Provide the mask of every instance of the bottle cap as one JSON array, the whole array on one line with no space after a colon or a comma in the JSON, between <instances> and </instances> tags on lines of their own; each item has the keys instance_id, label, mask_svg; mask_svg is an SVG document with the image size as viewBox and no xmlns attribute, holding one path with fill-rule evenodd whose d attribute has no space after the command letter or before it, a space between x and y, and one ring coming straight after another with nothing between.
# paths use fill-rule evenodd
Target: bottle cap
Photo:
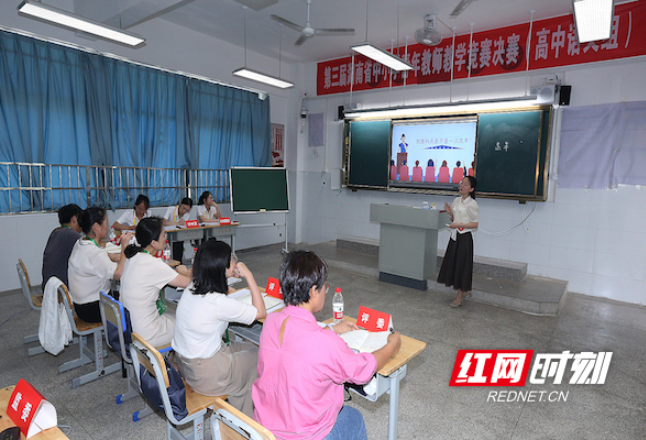
<instances>
[{"instance_id":1,"label":"bottle cap","mask_svg":"<svg viewBox=\"0 0 646 440\"><path fill-rule=\"evenodd\" d=\"M338 286L335 290L335 292L341 292L341 288L339 287Z\"/></svg>"}]
</instances>

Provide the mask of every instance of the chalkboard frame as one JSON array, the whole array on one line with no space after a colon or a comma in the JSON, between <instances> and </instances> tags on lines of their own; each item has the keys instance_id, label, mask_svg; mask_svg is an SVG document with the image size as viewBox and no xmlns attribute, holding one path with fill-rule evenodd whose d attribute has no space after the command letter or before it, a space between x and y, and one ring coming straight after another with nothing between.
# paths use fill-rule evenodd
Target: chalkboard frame
<instances>
[{"instance_id":1,"label":"chalkboard frame","mask_svg":"<svg viewBox=\"0 0 646 440\"><path fill-rule=\"evenodd\" d=\"M551 144L553 108L551 104L544 104L526 108L519 108L504 110L480 111L476 113L479 120L481 115L509 113L514 114L531 111L541 111L537 163L535 173L534 185L535 191L531 194L518 194L512 191L478 191L478 196L485 198L510 199L520 201L547 201L547 192ZM352 147L350 135L350 123L359 122L365 122L377 120L383 121L387 118L380 118L362 119L345 119L343 131L343 163L342 167L343 175L342 186L351 190L364 189L380 190L382 191L457 196L457 182L452 190L448 190L408 187L394 187L387 183L388 164L386 164L386 185L380 186L354 184L350 183L350 175L352 171L349 160ZM438 117L453 117L474 116L473 112L449 113L445 115L428 115L427 119L433 119ZM392 132L392 123L408 120L419 120L425 117L416 115L415 117L390 119ZM477 139L475 162L474 170L476 178L478 177L478 163L479 139ZM388 154L391 145L388 143ZM479 126L477 130L479 136Z\"/></svg>"},{"instance_id":2,"label":"chalkboard frame","mask_svg":"<svg viewBox=\"0 0 646 440\"><path fill-rule=\"evenodd\" d=\"M230 196L231 211L237 214L256 213L289 213L290 207L289 186L287 169L282 167L233 167L229 168ZM241 185L236 185L238 171L245 172L253 172L256 176L274 174L284 174L285 208L282 207L282 196L280 200L281 206L276 205L261 207L256 204L252 204L253 209L240 209L240 201L236 207L236 200L240 200L240 193L237 189ZM255 192L273 188L266 180L263 186L261 178L255 177L253 190ZM283 188L282 184L283 179L279 179L280 192ZM254 193L254 198L262 197ZM249 204L247 203L242 206L247 208ZM234 195L237 197L234 201Z\"/></svg>"}]
</instances>

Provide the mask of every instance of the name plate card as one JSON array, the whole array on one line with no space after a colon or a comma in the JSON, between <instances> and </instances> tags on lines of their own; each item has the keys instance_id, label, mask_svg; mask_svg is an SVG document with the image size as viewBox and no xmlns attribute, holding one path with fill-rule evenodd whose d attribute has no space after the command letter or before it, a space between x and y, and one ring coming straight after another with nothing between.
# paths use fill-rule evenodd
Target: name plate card
<instances>
[{"instance_id":1,"label":"name plate card","mask_svg":"<svg viewBox=\"0 0 646 440\"><path fill-rule=\"evenodd\" d=\"M186 223L186 227L187 229L200 227L199 226L199 221L197 220L188 220L184 223Z\"/></svg>"},{"instance_id":2,"label":"name plate card","mask_svg":"<svg viewBox=\"0 0 646 440\"><path fill-rule=\"evenodd\" d=\"M231 223L231 219L228 217L221 217L220 220L220 224L223 225L230 225Z\"/></svg>"},{"instance_id":3,"label":"name plate card","mask_svg":"<svg viewBox=\"0 0 646 440\"><path fill-rule=\"evenodd\" d=\"M57 426L57 419L55 407L49 402L29 383L23 379L20 379L11 396L7 409L7 414L11 419L20 429L27 439L44 430Z\"/></svg>"},{"instance_id":4,"label":"name plate card","mask_svg":"<svg viewBox=\"0 0 646 440\"><path fill-rule=\"evenodd\" d=\"M371 332L378 332L392 330L393 328L392 318L389 314L371 309L366 307L360 306L359 313L357 319L357 325Z\"/></svg>"},{"instance_id":5,"label":"name plate card","mask_svg":"<svg viewBox=\"0 0 646 440\"><path fill-rule=\"evenodd\" d=\"M283 300L283 295L280 287L279 280L275 278L269 277L265 291L266 291L267 295Z\"/></svg>"}]
</instances>

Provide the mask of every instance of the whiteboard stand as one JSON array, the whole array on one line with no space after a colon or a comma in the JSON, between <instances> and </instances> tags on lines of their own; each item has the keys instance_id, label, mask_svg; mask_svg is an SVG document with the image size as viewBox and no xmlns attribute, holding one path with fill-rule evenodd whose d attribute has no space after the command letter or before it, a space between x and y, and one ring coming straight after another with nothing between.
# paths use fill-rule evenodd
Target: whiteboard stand
<instances>
[{"instance_id":1,"label":"whiteboard stand","mask_svg":"<svg viewBox=\"0 0 646 440\"><path fill-rule=\"evenodd\" d=\"M288 232L287 223L287 219L288 213L287 211L284 213L285 217L284 225L285 243L285 247L282 251L283 254L287 254L289 253L288 246L288 237L287 230Z\"/></svg>"}]
</instances>

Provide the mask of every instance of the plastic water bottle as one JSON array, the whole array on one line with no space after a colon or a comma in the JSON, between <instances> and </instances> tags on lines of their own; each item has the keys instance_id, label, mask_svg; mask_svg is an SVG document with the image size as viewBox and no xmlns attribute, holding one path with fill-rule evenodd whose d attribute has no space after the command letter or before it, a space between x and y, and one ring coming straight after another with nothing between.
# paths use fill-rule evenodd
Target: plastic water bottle
<instances>
[{"instance_id":1,"label":"plastic water bottle","mask_svg":"<svg viewBox=\"0 0 646 440\"><path fill-rule=\"evenodd\" d=\"M429 209L429 203L426 201L424 201L423 204L423 209Z\"/></svg>"},{"instance_id":2,"label":"plastic water bottle","mask_svg":"<svg viewBox=\"0 0 646 440\"><path fill-rule=\"evenodd\" d=\"M341 288L337 287L335 290L335 292L332 303L334 323L338 323L343 320L344 308L344 304L343 297L341 293Z\"/></svg>"},{"instance_id":3,"label":"plastic water bottle","mask_svg":"<svg viewBox=\"0 0 646 440\"><path fill-rule=\"evenodd\" d=\"M116 244L116 240L117 240L116 234L113 228L110 228L109 235L109 241L114 244Z\"/></svg>"},{"instance_id":4,"label":"plastic water bottle","mask_svg":"<svg viewBox=\"0 0 646 440\"><path fill-rule=\"evenodd\" d=\"M191 266L193 266L195 261L195 257L198 250L198 248L196 245L193 249L193 254L191 258Z\"/></svg>"},{"instance_id":5,"label":"plastic water bottle","mask_svg":"<svg viewBox=\"0 0 646 440\"><path fill-rule=\"evenodd\" d=\"M168 240L167 239L163 252L163 261L168 264L171 258L171 250L170 245Z\"/></svg>"}]
</instances>

